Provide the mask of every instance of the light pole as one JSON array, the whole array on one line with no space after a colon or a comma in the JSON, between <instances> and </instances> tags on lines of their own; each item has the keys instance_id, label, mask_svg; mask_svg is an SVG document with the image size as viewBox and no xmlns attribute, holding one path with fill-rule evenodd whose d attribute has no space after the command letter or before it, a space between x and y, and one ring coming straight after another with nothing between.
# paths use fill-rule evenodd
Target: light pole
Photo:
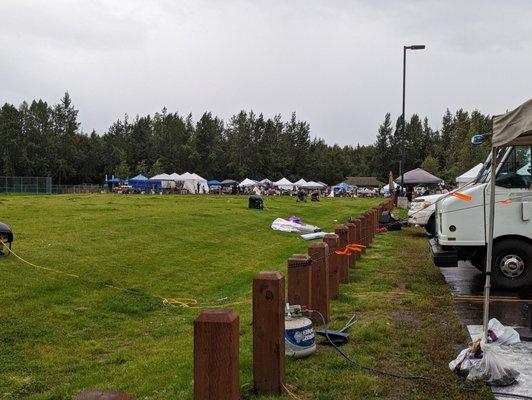
<instances>
[{"instance_id":1,"label":"light pole","mask_svg":"<svg viewBox=\"0 0 532 400\"><path fill-rule=\"evenodd\" d=\"M406 77L406 50L421 50L425 49L425 45L411 45L409 46L403 46L403 81L402 104L401 141L401 158L400 165L401 183L400 188L402 195L404 190L404 152L405 130L405 99Z\"/></svg>"}]
</instances>

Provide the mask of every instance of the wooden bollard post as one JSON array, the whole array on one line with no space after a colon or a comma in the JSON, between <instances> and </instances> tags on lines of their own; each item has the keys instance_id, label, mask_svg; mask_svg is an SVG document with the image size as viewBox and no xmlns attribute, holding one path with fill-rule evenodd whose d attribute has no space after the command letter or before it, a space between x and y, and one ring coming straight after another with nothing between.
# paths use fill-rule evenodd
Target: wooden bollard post
<instances>
[{"instance_id":1,"label":"wooden bollard post","mask_svg":"<svg viewBox=\"0 0 532 400\"><path fill-rule=\"evenodd\" d=\"M371 226L372 237L374 237L376 233L376 217L377 213L376 208L372 208L371 210L372 220L372 228Z\"/></svg>"},{"instance_id":2,"label":"wooden bollard post","mask_svg":"<svg viewBox=\"0 0 532 400\"><path fill-rule=\"evenodd\" d=\"M360 218L356 218L353 222L354 222L356 229L356 243L358 244L362 244L363 246L362 237L362 222ZM365 248L364 250L363 248L361 253L356 253L357 255L357 259L360 259L362 254L365 254Z\"/></svg>"},{"instance_id":3,"label":"wooden bollard post","mask_svg":"<svg viewBox=\"0 0 532 400\"><path fill-rule=\"evenodd\" d=\"M368 245L371 245L372 241L372 234L371 229L372 231L371 224L372 226L371 217L371 213L368 211L366 211L367 227L367 235Z\"/></svg>"},{"instance_id":4,"label":"wooden bollard post","mask_svg":"<svg viewBox=\"0 0 532 400\"><path fill-rule=\"evenodd\" d=\"M362 222L362 237L363 245L367 247L369 246L368 233L368 220L367 215L368 214L364 213L360 216L360 218Z\"/></svg>"},{"instance_id":5,"label":"wooden bollard post","mask_svg":"<svg viewBox=\"0 0 532 400\"><path fill-rule=\"evenodd\" d=\"M323 316L325 320L325 324L329 322L329 291L328 252L328 247L326 243L322 242L317 242L309 245L308 250L309 256L311 257L312 273L312 309L319 311ZM312 317L313 322L318 325L323 324L321 317L313 312Z\"/></svg>"},{"instance_id":6,"label":"wooden bollard post","mask_svg":"<svg viewBox=\"0 0 532 400\"><path fill-rule=\"evenodd\" d=\"M335 234L326 234L322 240L328 245L329 253L328 260L329 282L329 295L330 299L336 299L339 295L339 278L338 261L339 255L335 254L335 252L338 248L339 237Z\"/></svg>"},{"instance_id":7,"label":"wooden bollard post","mask_svg":"<svg viewBox=\"0 0 532 400\"><path fill-rule=\"evenodd\" d=\"M308 308L312 308L312 299L311 295L312 283L312 271L310 257L306 254L293 254L288 260L288 303L292 305L300 305Z\"/></svg>"},{"instance_id":8,"label":"wooden bollard post","mask_svg":"<svg viewBox=\"0 0 532 400\"><path fill-rule=\"evenodd\" d=\"M349 283L349 273L348 258L342 255L338 257L338 264L339 278L341 283ZM339 238L339 249L343 249L348 243L348 228L344 225L337 225L335 229L335 233Z\"/></svg>"},{"instance_id":9,"label":"wooden bollard post","mask_svg":"<svg viewBox=\"0 0 532 400\"><path fill-rule=\"evenodd\" d=\"M240 399L239 388L239 316L235 311L224 309L206 309L194 320L194 400L210 400L217 399L236 400Z\"/></svg>"},{"instance_id":10,"label":"wooden bollard post","mask_svg":"<svg viewBox=\"0 0 532 400\"><path fill-rule=\"evenodd\" d=\"M253 280L253 366L254 388L259 394L281 394L285 380L285 321L284 317L285 299L285 278L279 271L262 271L257 274Z\"/></svg>"},{"instance_id":11,"label":"wooden bollard post","mask_svg":"<svg viewBox=\"0 0 532 400\"><path fill-rule=\"evenodd\" d=\"M356 243L356 227L352 222L348 222L344 225L346 225L348 229L348 239L350 244L352 244ZM348 258L350 263L350 267L355 267L356 263L356 253L352 253Z\"/></svg>"}]
</instances>

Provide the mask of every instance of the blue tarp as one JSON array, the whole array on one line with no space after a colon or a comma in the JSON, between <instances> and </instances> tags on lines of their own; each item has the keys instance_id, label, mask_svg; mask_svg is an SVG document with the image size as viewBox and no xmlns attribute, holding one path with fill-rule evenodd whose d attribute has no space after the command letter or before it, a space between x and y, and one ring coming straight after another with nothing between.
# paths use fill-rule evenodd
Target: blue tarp
<instances>
[{"instance_id":1,"label":"blue tarp","mask_svg":"<svg viewBox=\"0 0 532 400\"><path fill-rule=\"evenodd\" d=\"M113 178L107 180L107 183L120 183L122 180L121 179L117 177L113 177Z\"/></svg>"},{"instance_id":2,"label":"blue tarp","mask_svg":"<svg viewBox=\"0 0 532 400\"><path fill-rule=\"evenodd\" d=\"M216 180L210 180L206 183L208 183L208 186L220 186L220 181Z\"/></svg>"}]
</instances>

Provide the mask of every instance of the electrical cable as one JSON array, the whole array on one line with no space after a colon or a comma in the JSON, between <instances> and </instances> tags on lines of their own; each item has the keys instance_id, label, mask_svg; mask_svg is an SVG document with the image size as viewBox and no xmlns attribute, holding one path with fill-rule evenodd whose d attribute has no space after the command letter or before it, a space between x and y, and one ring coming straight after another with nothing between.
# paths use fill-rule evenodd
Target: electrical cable
<instances>
[{"instance_id":1,"label":"electrical cable","mask_svg":"<svg viewBox=\"0 0 532 400\"><path fill-rule=\"evenodd\" d=\"M138 296L145 294L155 299L161 300L163 305L174 307L197 309L213 308L217 308L240 304L248 303L252 300L248 298L244 300L218 304L200 304L195 298L170 298L147 292L141 292L137 290L122 287L105 282L96 281L74 274L57 269L43 266L30 262L17 254L0 239L0 248L3 247L17 259L26 264L38 269L43 270L76 279L86 284L103 287Z\"/></svg>"},{"instance_id":2,"label":"electrical cable","mask_svg":"<svg viewBox=\"0 0 532 400\"><path fill-rule=\"evenodd\" d=\"M493 392L492 390L492 394L494 395L506 397L513 397L517 398L524 399L532 400L532 397L530 396L518 394L501 392Z\"/></svg>"},{"instance_id":3,"label":"electrical cable","mask_svg":"<svg viewBox=\"0 0 532 400\"><path fill-rule=\"evenodd\" d=\"M341 350L329 336L328 331L328 325L322 313L317 310L308 309L305 311L318 313L325 327L325 334L330 344L339 352L341 356L354 365L362 369L382 375L389 376L400 379L411 380L421 380L448 387L456 387L449 383L420 375L405 375L382 370L364 365L352 359ZM531 396L517 394L500 392L491 392L495 395L499 395L509 397L515 397L527 400L532 400ZM474 389L461 387L464 390L470 392L475 392Z\"/></svg>"}]
</instances>

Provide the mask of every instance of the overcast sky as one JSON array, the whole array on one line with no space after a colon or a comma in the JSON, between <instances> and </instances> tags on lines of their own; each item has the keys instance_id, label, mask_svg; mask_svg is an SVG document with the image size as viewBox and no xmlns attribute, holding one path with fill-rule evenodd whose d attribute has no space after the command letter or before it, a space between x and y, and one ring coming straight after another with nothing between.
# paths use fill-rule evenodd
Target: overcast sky
<instances>
[{"instance_id":1,"label":"overcast sky","mask_svg":"<svg viewBox=\"0 0 532 400\"><path fill-rule=\"evenodd\" d=\"M273 1L192 0L130 1L0 1L0 101L18 104L23 101L41 98L55 105L65 91L69 91L77 108L83 131L105 132L111 123L126 113L130 116L152 114L163 107L199 118L206 109L225 119L242 109L251 110L270 116L280 113L287 119L292 111L311 124L312 135L323 137L328 143L353 144L373 143L378 126L388 111L396 118L401 112L402 45L427 44L427 50L409 52L407 63L407 114L415 113L428 116L432 126L438 129L444 109L476 109L489 114L501 113L532 97L532 4L531 0L481 1L339 1L329 0Z\"/></svg>"}]
</instances>

